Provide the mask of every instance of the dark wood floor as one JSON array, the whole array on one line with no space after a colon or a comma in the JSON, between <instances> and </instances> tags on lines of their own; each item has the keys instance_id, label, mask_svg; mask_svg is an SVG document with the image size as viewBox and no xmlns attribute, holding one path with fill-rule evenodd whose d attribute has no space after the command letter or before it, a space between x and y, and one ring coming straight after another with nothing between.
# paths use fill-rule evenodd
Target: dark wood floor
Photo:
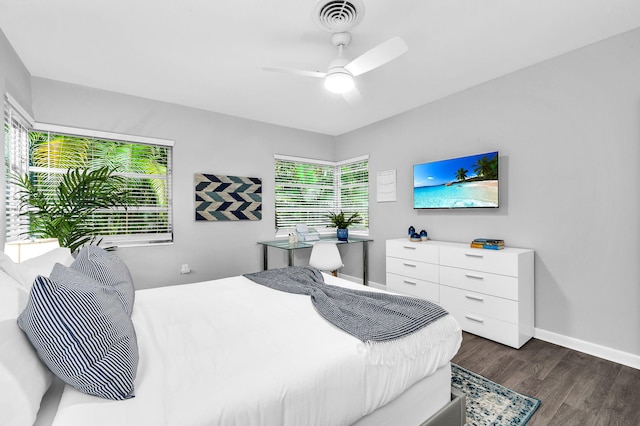
<instances>
[{"instance_id":1,"label":"dark wood floor","mask_svg":"<svg viewBox=\"0 0 640 426\"><path fill-rule=\"evenodd\" d=\"M463 342L460 350L452 362L520 393L541 399L541 404L527 425L578 425L582 426L595 425L616 425L633 426L640 425L640 370L618 364L536 339L531 340L518 350L463 332Z\"/></svg>"}]
</instances>

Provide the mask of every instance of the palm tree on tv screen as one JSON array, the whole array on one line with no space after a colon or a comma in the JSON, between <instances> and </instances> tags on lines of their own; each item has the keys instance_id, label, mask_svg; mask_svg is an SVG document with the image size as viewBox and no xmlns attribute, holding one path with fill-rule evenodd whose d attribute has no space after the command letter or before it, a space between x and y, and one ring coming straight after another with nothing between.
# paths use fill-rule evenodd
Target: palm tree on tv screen
<instances>
[{"instance_id":1,"label":"palm tree on tv screen","mask_svg":"<svg viewBox=\"0 0 640 426\"><path fill-rule=\"evenodd\" d=\"M489 179L497 179L498 172L497 167L497 157L490 160L487 156L483 156L483 157L477 160L474 166L474 170L478 176L488 180Z\"/></svg>"},{"instance_id":2,"label":"palm tree on tv screen","mask_svg":"<svg viewBox=\"0 0 640 426\"><path fill-rule=\"evenodd\" d=\"M467 176L468 170L464 169L465 168L461 168L456 171L456 178L458 181L462 181L466 180Z\"/></svg>"}]
</instances>

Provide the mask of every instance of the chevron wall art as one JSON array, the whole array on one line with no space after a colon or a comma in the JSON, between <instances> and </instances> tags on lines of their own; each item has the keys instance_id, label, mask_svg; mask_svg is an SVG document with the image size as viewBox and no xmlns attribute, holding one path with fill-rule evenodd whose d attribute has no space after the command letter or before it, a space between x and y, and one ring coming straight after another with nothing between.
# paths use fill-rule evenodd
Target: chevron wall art
<instances>
[{"instance_id":1,"label":"chevron wall art","mask_svg":"<svg viewBox=\"0 0 640 426\"><path fill-rule=\"evenodd\" d=\"M250 220L262 220L262 184L260 178L242 177L196 173L194 177L195 191L195 221L227 221Z\"/></svg>"}]
</instances>

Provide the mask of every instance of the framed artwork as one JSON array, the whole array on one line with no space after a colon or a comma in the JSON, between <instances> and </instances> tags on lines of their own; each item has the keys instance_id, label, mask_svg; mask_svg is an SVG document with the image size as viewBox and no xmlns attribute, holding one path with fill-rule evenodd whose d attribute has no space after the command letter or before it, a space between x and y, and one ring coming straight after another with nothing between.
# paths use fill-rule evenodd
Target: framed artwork
<instances>
[{"instance_id":1,"label":"framed artwork","mask_svg":"<svg viewBox=\"0 0 640 426\"><path fill-rule=\"evenodd\" d=\"M262 184L260 178L232 176L197 173L194 175L195 197L195 221L227 221L250 220L262 220Z\"/></svg>"}]
</instances>

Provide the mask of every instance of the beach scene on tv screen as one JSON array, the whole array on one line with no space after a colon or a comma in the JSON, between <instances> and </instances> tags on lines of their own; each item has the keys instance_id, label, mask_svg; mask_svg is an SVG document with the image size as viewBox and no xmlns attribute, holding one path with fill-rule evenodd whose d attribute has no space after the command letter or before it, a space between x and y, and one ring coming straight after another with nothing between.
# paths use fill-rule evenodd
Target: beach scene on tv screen
<instances>
[{"instance_id":1,"label":"beach scene on tv screen","mask_svg":"<svg viewBox=\"0 0 640 426\"><path fill-rule=\"evenodd\" d=\"M459 208L482 207L498 207L498 152L490 152L481 154L414 165L414 208Z\"/></svg>"}]
</instances>

